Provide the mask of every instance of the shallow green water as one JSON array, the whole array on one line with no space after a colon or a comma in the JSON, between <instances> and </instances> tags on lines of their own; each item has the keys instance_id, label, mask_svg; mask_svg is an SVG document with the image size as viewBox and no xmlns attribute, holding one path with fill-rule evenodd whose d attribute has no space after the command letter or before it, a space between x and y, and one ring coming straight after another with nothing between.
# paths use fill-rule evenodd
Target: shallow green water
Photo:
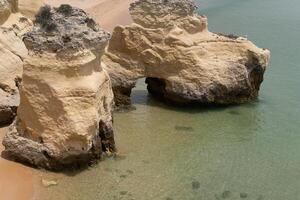
<instances>
[{"instance_id":1,"label":"shallow green water","mask_svg":"<svg viewBox=\"0 0 300 200\"><path fill-rule=\"evenodd\" d=\"M139 84L133 94L136 110L131 112L115 114L115 129L118 148L121 155L117 160L109 159L90 169L74 175L58 177L59 186L48 188L45 192L43 199L68 200L112 200L117 199L156 200L208 200L231 199L270 200L300 200L300 108L299 104L300 96L300 13L300 0L202 0L200 12L208 16L210 30L217 32L224 32L245 35L259 46L269 48L272 53L272 61L265 78L258 102L239 106L223 108L206 108L176 109L155 101L147 96L144 84Z\"/></svg>"}]
</instances>

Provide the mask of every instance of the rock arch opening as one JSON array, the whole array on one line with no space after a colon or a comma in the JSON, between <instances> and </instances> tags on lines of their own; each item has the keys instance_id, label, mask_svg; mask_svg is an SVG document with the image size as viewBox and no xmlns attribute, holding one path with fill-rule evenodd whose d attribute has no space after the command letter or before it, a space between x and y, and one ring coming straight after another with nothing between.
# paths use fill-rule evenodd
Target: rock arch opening
<instances>
[{"instance_id":1,"label":"rock arch opening","mask_svg":"<svg viewBox=\"0 0 300 200\"><path fill-rule=\"evenodd\" d=\"M130 109L134 108L130 105L136 106L134 105L151 105L156 103L159 101L164 101L164 96L165 84L164 80L158 78L148 77L141 77L143 78L138 78L135 83L131 89L125 88L127 89L120 89L120 87L118 87L114 88L115 98L115 103L117 108L120 109ZM126 102L125 104L123 103Z\"/></svg>"}]
</instances>

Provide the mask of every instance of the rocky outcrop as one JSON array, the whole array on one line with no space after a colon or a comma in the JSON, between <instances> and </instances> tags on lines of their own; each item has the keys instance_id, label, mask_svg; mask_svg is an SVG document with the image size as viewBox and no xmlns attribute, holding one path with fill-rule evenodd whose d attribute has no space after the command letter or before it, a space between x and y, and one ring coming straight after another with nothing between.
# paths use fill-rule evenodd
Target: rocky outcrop
<instances>
[{"instance_id":1,"label":"rocky outcrop","mask_svg":"<svg viewBox=\"0 0 300 200\"><path fill-rule=\"evenodd\" d=\"M19 9L18 8L18 0L0 0L0 24L5 23L3 22L7 21L11 14L16 13L17 13Z\"/></svg>"},{"instance_id":2,"label":"rocky outcrop","mask_svg":"<svg viewBox=\"0 0 300 200\"><path fill-rule=\"evenodd\" d=\"M22 80L20 88L20 104L16 121L11 127L9 132L4 139L5 153L18 161L29 163L36 166L55 170L59 170L65 167L72 167L83 164L87 164L97 159L105 152L114 152L115 148L112 123L113 94L111 88L111 83L107 73L102 68L101 57L110 38L110 34L101 29L84 11L67 5L63 5L58 8L43 7L37 15L33 30L24 36L24 42L29 51L29 56L25 59Z\"/></svg>"},{"instance_id":3,"label":"rocky outcrop","mask_svg":"<svg viewBox=\"0 0 300 200\"><path fill-rule=\"evenodd\" d=\"M204 104L237 104L251 101L257 98L260 85L263 80L263 76L269 61L270 54L268 50L259 48L245 38L208 32L207 17L196 14L196 5L190 0L140 0L130 5L130 13L134 22L129 26L119 26L115 28L106 54L104 58L104 62L112 80L117 105L129 105L131 89L135 86L137 79L145 77L148 85L148 91L152 94L170 102L181 104L199 103Z\"/></svg>"},{"instance_id":4,"label":"rocky outcrop","mask_svg":"<svg viewBox=\"0 0 300 200\"><path fill-rule=\"evenodd\" d=\"M6 21L9 16L11 12L11 10L9 2L6 0L0 0L0 22L1 24Z\"/></svg>"},{"instance_id":5,"label":"rocky outcrop","mask_svg":"<svg viewBox=\"0 0 300 200\"><path fill-rule=\"evenodd\" d=\"M5 92L4 90L0 89L0 125L3 125L11 123L14 119L16 115L17 108L19 104L19 96L18 91L10 92Z\"/></svg>"},{"instance_id":6,"label":"rocky outcrop","mask_svg":"<svg viewBox=\"0 0 300 200\"><path fill-rule=\"evenodd\" d=\"M0 0L0 24L1 22L0 31L0 74L1 72L0 81L0 126L11 123L16 115L17 106L19 105L19 95L17 85L20 79L22 72L23 61L27 55L28 52L21 38L23 34L30 30L32 26L32 22L18 12L17 0Z\"/></svg>"}]
</instances>

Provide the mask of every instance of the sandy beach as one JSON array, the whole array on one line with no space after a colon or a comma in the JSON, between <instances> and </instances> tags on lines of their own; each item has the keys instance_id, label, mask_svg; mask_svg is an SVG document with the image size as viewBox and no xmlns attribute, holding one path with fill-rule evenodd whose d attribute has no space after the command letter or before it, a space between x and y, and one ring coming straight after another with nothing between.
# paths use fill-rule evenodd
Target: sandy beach
<instances>
[{"instance_id":1,"label":"sandy beach","mask_svg":"<svg viewBox=\"0 0 300 200\"><path fill-rule=\"evenodd\" d=\"M0 156L0 200L31 200L35 198L34 194L39 192L34 190L36 188L35 185L40 183L40 178L37 172L32 169L21 164L9 161L4 159ZM83 9L89 13L103 28L111 32L116 25L125 25L130 23L131 21L128 11L129 4L134 0L45 0L45 3L53 6L57 6L63 3L67 3L72 5ZM8 127L3 127L5 128L0 128L0 152L3 152L2 140Z\"/></svg>"},{"instance_id":2,"label":"sandy beach","mask_svg":"<svg viewBox=\"0 0 300 200\"><path fill-rule=\"evenodd\" d=\"M103 28L109 31L112 31L115 26L118 25L125 25L131 23L131 19L128 10L130 3L134 1L135 0L45 0L45 3L54 6L58 6L63 3L66 3L83 9L89 13Z\"/></svg>"},{"instance_id":3,"label":"sandy beach","mask_svg":"<svg viewBox=\"0 0 300 200\"><path fill-rule=\"evenodd\" d=\"M1 157L0 158L0 199L3 200L28 200L33 198L34 190L33 191L34 185L34 173L32 169L20 164L6 160ZM3 128L0 128L0 142L4 136L5 132L7 131L7 127ZM2 143L0 146L0 150L2 153L3 148Z\"/></svg>"}]
</instances>

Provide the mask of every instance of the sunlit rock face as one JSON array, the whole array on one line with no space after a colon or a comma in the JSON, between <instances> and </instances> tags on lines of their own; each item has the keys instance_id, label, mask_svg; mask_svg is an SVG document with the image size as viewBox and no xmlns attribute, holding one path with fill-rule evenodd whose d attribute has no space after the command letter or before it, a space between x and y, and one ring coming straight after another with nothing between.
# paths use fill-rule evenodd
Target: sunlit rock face
<instances>
[{"instance_id":1,"label":"sunlit rock face","mask_svg":"<svg viewBox=\"0 0 300 200\"><path fill-rule=\"evenodd\" d=\"M130 96L131 90L135 85L138 78L146 77L147 88L151 94L169 102L180 104L237 104L251 101L257 98L260 86L263 80L264 73L269 62L270 54L268 50L259 48L245 38L228 35L212 33L208 29L207 18L196 13L197 6L190 0L140 0L130 5L130 13L134 23L128 26L117 26L114 30L107 52L103 58L112 81L116 105L130 105Z\"/></svg>"},{"instance_id":2,"label":"sunlit rock face","mask_svg":"<svg viewBox=\"0 0 300 200\"><path fill-rule=\"evenodd\" d=\"M83 164L88 164L97 159L105 152L115 152L115 147L112 123L113 94L109 77L102 67L101 58L110 37L109 33L100 28L84 11L67 5L63 5L58 8L43 7L37 15L34 28L24 36L23 40L29 52L29 56L25 59L20 92L20 105L18 109L17 118L4 139L5 152L11 157L19 161L29 163L36 166L55 170L59 170L65 167L72 167Z\"/></svg>"},{"instance_id":3,"label":"sunlit rock face","mask_svg":"<svg viewBox=\"0 0 300 200\"><path fill-rule=\"evenodd\" d=\"M17 86L18 86L22 72L23 61L28 53L27 49L22 41L22 35L31 29L32 25L33 25L31 21L18 12L18 1L14 0L0 0L0 75L0 126L10 124L13 120L16 114L17 107L19 104L19 95Z\"/></svg>"}]
</instances>

